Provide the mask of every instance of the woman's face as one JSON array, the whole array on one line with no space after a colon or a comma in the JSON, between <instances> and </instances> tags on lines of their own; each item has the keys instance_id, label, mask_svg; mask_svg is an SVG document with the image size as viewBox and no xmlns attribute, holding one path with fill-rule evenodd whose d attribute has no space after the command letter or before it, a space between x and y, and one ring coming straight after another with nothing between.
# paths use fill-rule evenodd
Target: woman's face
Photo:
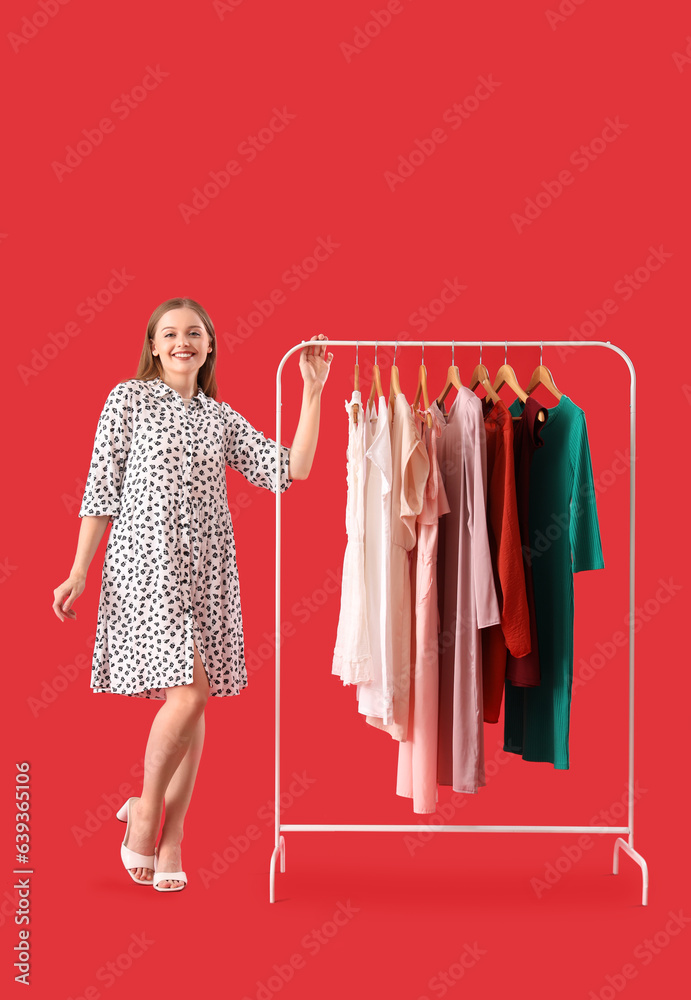
<instances>
[{"instance_id":1,"label":"woman's face","mask_svg":"<svg viewBox=\"0 0 691 1000\"><path fill-rule=\"evenodd\" d=\"M198 314L190 308L171 309L159 319L151 345L152 353L158 357L163 369L164 381L168 375L178 377L182 375L193 375L196 381L197 372L204 363L208 354L212 348L211 340Z\"/></svg>"}]
</instances>

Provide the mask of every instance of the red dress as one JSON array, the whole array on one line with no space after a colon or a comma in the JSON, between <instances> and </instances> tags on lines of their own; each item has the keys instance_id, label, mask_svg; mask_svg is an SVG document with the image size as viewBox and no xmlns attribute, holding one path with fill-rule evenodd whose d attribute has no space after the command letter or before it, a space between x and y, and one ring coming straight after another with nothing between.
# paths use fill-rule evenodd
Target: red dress
<instances>
[{"instance_id":1,"label":"red dress","mask_svg":"<svg viewBox=\"0 0 691 1000\"><path fill-rule=\"evenodd\" d=\"M518 659L509 652L507 659L506 676L514 686L533 687L540 685L540 670L534 594L531 562L528 556L530 549L529 514L530 468L535 450L545 445L540 435L543 424L537 418L541 410L546 423L548 410L531 397L528 397L520 419L513 424L514 442L514 462L518 516L523 554L526 593L529 612L531 644L529 655Z\"/></svg>"},{"instance_id":2,"label":"red dress","mask_svg":"<svg viewBox=\"0 0 691 1000\"><path fill-rule=\"evenodd\" d=\"M490 552L497 596L501 613L501 624L482 629L483 702L485 722L498 723L505 683L508 651L516 658L525 657L531 650L530 624L517 505L514 465L514 432L511 414L503 399L497 402L482 400L487 452L487 515Z\"/></svg>"}]
</instances>

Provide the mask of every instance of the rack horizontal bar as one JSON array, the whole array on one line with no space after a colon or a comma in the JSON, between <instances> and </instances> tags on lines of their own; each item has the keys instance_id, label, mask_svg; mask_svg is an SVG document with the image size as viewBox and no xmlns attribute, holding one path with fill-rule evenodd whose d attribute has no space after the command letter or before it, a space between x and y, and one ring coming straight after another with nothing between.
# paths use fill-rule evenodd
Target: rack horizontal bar
<instances>
[{"instance_id":1,"label":"rack horizontal bar","mask_svg":"<svg viewBox=\"0 0 691 1000\"><path fill-rule=\"evenodd\" d=\"M487 825L386 824L289 824L281 823L281 830L295 832L325 831L330 832L436 832L486 832L509 833L517 832L536 833L590 833L622 835L630 832L628 827L593 826Z\"/></svg>"}]
</instances>

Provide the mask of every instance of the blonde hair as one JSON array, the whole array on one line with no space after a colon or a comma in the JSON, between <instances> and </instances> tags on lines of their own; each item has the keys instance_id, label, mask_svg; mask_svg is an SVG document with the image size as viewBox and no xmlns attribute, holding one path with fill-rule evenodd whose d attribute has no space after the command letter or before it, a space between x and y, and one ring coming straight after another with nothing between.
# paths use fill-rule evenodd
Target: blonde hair
<instances>
[{"instance_id":1,"label":"blonde hair","mask_svg":"<svg viewBox=\"0 0 691 1000\"><path fill-rule=\"evenodd\" d=\"M157 324L163 315L171 309L188 308L197 313L210 339L212 349L207 355L205 362L200 368L197 375L197 383L207 397L216 399L218 391L215 374L217 351L215 330L211 318L203 307L193 299L182 297L166 300L154 309L147 324L146 335L135 378L142 380L151 380L157 377L162 377L162 369L159 358L151 353L151 340L153 340Z\"/></svg>"}]
</instances>

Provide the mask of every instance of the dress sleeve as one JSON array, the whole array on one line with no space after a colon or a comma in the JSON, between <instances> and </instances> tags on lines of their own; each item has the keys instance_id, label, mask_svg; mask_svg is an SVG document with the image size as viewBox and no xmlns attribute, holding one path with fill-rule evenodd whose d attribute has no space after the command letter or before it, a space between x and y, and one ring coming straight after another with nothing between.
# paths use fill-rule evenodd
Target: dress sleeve
<instances>
[{"instance_id":1,"label":"dress sleeve","mask_svg":"<svg viewBox=\"0 0 691 1000\"><path fill-rule=\"evenodd\" d=\"M582 410L579 419L575 422L570 443L570 454L574 475L569 531L573 572L604 568L604 561L601 544L591 460L585 415Z\"/></svg>"},{"instance_id":2,"label":"dress sleeve","mask_svg":"<svg viewBox=\"0 0 691 1000\"><path fill-rule=\"evenodd\" d=\"M226 465L240 472L248 481L254 485L276 492L276 441L266 437L251 425L247 419L232 409L228 403L222 401ZM289 475L289 464L290 448L282 445L280 451L280 492L285 492L293 482Z\"/></svg>"},{"instance_id":3,"label":"dress sleeve","mask_svg":"<svg viewBox=\"0 0 691 1000\"><path fill-rule=\"evenodd\" d=\"M430 465L429 458L425 444L417 430L412 415L407 416L403 431L401 470L400 515L401 520L408 530L406 548L409 552L415 545L417 536L416 521L423 508L425 491Z\"/></svg>"},{"instance_id":4,"label":"dress sleeve","mask_svg":"<svg viewBox=\"0 0 691 1000\"><path fill-rule=\"evenodd\" d=\"M492 499L501 501L490 505L490 525L493 531L496 544L498 573L502 595L501 623L505 644L511 654L518 659L531 651L530 623L517 508L513 445L513 430L509 414L506 425L502 424L498 438L494 469Z\"/></svg>"},{"instance_id":5,"label":"dress sleeve","mask_svg":"<svg viewBox=\"0 0 691 1000\"><path fill-rule=\"evenodd\" d=\"M78 517L110 515L110 523L119 515L121 487L133 433L133 412L127 383L120 383L112 389L106 400L97 425L91 462Z\"/></svg>"}]
</instances>

